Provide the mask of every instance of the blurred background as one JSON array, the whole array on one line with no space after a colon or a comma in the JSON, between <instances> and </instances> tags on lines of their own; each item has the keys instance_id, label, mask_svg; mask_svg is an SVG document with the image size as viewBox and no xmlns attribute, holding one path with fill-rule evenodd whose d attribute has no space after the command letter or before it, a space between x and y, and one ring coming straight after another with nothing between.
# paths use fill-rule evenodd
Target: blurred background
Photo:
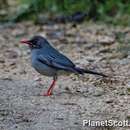
<instances>
[{"instance_id":1,"label":"blurred background","mask_svg":"<svg viewBox=\"0 0 130 130\"><path fill-rule=\"evenodd\" d=\"M100 21L105 22L116 25L129 25L130 23L130 1L128 0L79 0L52 0L0 0L0 21L1 23L6 22L16 22L24 20L31 20L36 23L41 23L39 24L54 22L80 22L85 20L86 21L92 20L93 21Z\"/></svg>"}]
</instances>

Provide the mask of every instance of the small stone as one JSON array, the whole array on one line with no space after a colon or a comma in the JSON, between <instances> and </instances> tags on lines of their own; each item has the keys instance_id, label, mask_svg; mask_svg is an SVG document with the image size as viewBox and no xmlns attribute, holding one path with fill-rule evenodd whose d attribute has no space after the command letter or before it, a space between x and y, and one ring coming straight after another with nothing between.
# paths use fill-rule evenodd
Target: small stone
<instances>
[{"instance_id":1,"label":"small stone","mask_svg":"<svg viewBox=\"0 0 130 130\"><path fill-rule=\"evenodd\" d=\"M113 37L108 36L104 36L100 35L102 36L99 35L97 40L100 44L105 45L110 45L114 43L115 42L115 38Z\"/></svg>"},{"instance_id":2,"label":"small stone","mask_svg":"<svg viewBox=\"0 0 130 130\"><path fill-rule=\"evenodd\" d=\"M0 63L5 63L5 60L4 59L0 59Z\"/></svg>"},{"instance_id":3,"label":"small stone","mask_svg":"<svg viewBox=\"0 0 130 130\"><path fill-rule=\"evenodd\" d=\"M113 103L114 100L110 98L108 98L108 100L107 98L105 102L109 104L109 103Z\"/></svg>"},{"instance_id":4,"label":"small stone","mask_svg":"<svg viewBox=\"0 0 130 130\"><path fill-rule=\"evenodd\" d=\"M94 96L99 97L97 96L102 96L104 92L105 91L99 90L97 91L95 91Z\"/></svg>"},{"instance_id":5,"label":"small stone","mask_svg":"<svg viewBox=\"0 0 130 130\"><path fill-rule=\"evenodd\" d=\"M130 82L128 82L127 85L127 93L130 94Z\"/></svg>"},{"instance_id":6,"label":"small stone","mask_svg":"<svg viewBox=\"0 0 130 130\"><path fill-rule=\"evenodd\" d=\"M7 50L5 54L6 57L10 59L14 59L18 57L18 53L14 50Z\"/></svg>"},{"instance_id":7,"label":"small stone","mask_svg":"<svg viewBox=\"0 0 130 130\"><path fill-rule=\"evenodd\" d=\"M102 88L96 87L92 87L94 88L89 88L89 93L92 94L94 95L92 96L99 97L97 96L102 96L104 94L104 90Z\"/></svg>"}]
</instances>

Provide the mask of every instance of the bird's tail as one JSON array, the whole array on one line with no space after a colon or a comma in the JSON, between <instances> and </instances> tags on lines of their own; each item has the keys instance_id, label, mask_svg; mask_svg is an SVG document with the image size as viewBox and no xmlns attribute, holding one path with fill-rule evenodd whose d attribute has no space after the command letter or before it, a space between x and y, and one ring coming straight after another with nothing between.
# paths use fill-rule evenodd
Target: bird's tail
<instances>
[{"instance_id":1,"label":"bird's tail","mask_svg":"<svg viewBox=\"0 0 130 130\"><path fill-rule=\"evenodd\" d=\"M90 74L99 75L105 77L109 77L107 75L100 73L90 70L80 68L76 67L75 70L76 71L80 74L89 73Z\"/></svg>"}]
</instances>

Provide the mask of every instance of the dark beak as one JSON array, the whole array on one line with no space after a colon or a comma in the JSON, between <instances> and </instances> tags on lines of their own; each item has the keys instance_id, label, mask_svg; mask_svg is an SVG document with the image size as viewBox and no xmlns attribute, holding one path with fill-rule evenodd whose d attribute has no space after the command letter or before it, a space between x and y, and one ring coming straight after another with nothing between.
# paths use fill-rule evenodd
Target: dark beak
<instances>
[{"instance_id":1,"label":"dark beak","mask_svg":"<svg viewBox=\"0 0 130 130\"><path fill-rule=\"evenodd\" d=\"M28 40L21 40L20 43L25 44L32 45L32 43Z\"/></svg>"}]
</instances>

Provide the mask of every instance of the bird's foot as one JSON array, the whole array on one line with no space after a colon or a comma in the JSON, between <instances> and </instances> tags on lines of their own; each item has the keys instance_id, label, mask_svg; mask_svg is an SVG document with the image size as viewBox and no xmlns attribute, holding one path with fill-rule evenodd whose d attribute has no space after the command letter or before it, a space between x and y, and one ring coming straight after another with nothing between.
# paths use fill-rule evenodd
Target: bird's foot
<instances>
[{"instance_id":1,"label":"bird's foot","mask_svg":"<svg viewBox=\"0 0 130 130\"><path fill-rule=\"evenodd\" d=\"M53 94L49 92L46 93L41 95L46 96L51 96Z\"/></svg>"},{"instance_id":2,"label":"bird's foot","mask_svg":"<svg viewBox=\"0 0 130 130\"><path fill-rule=\"evenodd\" d=\"M53 90L56 80L53 80L52 84L51 85L45 94L42 95L44 96L51 96L53 91Z\"/></svg>"}]
</instances>

